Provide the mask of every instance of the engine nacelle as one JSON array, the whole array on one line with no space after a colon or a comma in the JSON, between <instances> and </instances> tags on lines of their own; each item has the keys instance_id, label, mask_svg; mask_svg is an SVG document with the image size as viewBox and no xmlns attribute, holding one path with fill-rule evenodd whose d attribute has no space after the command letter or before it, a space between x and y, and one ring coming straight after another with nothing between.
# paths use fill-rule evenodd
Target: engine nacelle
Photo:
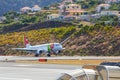
<instances>
[{"instance_id":1,"label":"engine nacelle","mask_svg":"<svg viewBox=\"0 0 120 80\"><path fill-rule=\"evenodd\" d=\"M44 51L41 50L37 50L35 56L37 57Z\"/></svg>"},{"instance_id":2,"label":"engine nacelle","mask_svg":"<svg viewBox=\"0 0 120 80\"><path fill-rule=\"evenodd\" d=\"M41 50L37 50L36 54L40 54L44 52Z\"/></svg>"}]
</instances>

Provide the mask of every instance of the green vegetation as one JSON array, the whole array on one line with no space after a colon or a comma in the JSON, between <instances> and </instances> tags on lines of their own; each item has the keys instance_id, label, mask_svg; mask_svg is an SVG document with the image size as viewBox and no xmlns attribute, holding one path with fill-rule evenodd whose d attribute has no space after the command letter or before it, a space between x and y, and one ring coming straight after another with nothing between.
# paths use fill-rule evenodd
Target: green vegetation
<instances>
[{"instance_id":1,"label":"green vegetation","mask_svg":"<svg viewBox=\"0 0 120 80\"><path fill-rule=\"evenodd\" d=\"M82 9L85 9L93 13L95 12L95 7L99 4L103 2L101 0L97 1L99 0L81 0L83 1L79 0L76 2L76 3L81 5Z\"/></svg>"},{"instance_id":2,"label":"green vegetation","mask_svg":"<svg viewBox=\"0 0 120 80\"><path fill-rule=\"evenodd\" d=\"M49 13L43 12L39 12L35 14L32 16L31 16L27 14L21 14L11 11L13 12L9 12L3 15L7 18L6 19L3 23L4 24L0 24L0 33L8 32L15 31L19 29L33 24L41 22L44 22L46 17Z\"/></svg>"},{"instance_id":3,"label":"green vegetation","mask_svg":"<svg viewBox=\"0 0 120 80\"><path fill-rule=\"evenodd\" d=\"M60 0L0 0L0 15L1 15L9 11L14 11L18 12L21 10L19 9L26 6L33 7L35 5L39 5L41 7L47 6L51 4L53 4L57 2L60 2Z\"/></svg>"},{"instance_id":4,"label":"green vegetation","mask_svg":"<svg viewBox=\"0 0 120 80\"><path fill-rule=\"evenodd\" d=\"M118 3L113 3L115 4L111 4L110 10L120 10L120 4Z\"/></svg>"},{"instance_id":5,"label":"green vegetation","mask_svg":"<svg viewBox=\"0 0 120 80\"><path fill-rule=\"evenodd\" d=\"M0 35L1 39L0 40L0 53L2 54L6 53L4 54L11 54L15 51L9 50L9 49L13 47L24 47L23 42L23 35L26 35L31 43L33 45L43 43L55 42L59 42L63 40L64 40L64 38L76 31L75 28L75 27L70 26L68 27L52 28L45 29L35 30L23 32L18 32L3 34ZM7 51L4 51L5 50Z\"/></svg>"},{"instance_id":6,"label":"green vegetation","mask_svg":"<svg viewBox=\"0 0 120 80\"><path fill-rule=\"evenodd\" d=\"M119 21L118 17L113 15L107 16L103 16L99 18L95 19L91 19L91 22L93 22L93 24L88 22L89 23L78 21L73 21L70 23L61 22L57 21L47 21L45 20L47 15L52 13L56 13L57 12L56 10L58 5L57 3L52 5L53 7L57 7L52 11L48 12L44 11L42 12L38 12L34 14L31 11L31 14L20 14L16 12L12 11L5 13L4 15L7 19L2 23L4 24L0 24L0 49L0 53L3 54L13 54L18 55L23 54L25 53L21 52L12 51L11 48L16 47L24 47L23 39L23 35L26 35L31 43L32 45L44 43L55 42L61 42L67 38L69 37L69 39L62 45L66 48L63 52L64 55L73 56L75 55L84 56L94 55L99 56L116 56L120 55L120 48L119 43L120 45L120 39L119 35L120 35ZM101 0L97 1L98 0L85 0L83 1L77 1L76 3L80 4L82 8L88 10L93 13L95 12L95 7L102 2ZM111 4L110 10L119 10L120 5L118 4ZM48 6L43 8L47 9L46 10L50 8ZM6 1L8 0L3 0L0 4L5 1ZM24 0L25 2L29 2L28 0ZM42 1L36 0L37 2L41 2ZM11 3L11 0L7 1L10 3ZM33 3L30 5L33 6ZM21 31L22 32L17 32L17 31ZM15 1L19 1L21 0L17 0ZM49 0L45 0L43 1L47 1ZM34 1L30 1L30 3ZM56 0L52 0L54 1Z\"/></svg>"},{"instance_id":7,"label":"green vegetation","mask_svg":"<svg viewBox=\"0 0 120 80\"><path fill-rule=\"evenodd\" d=\"M78 31L74 33L75 36L71 38L68 42L66 42L67 53L65 51L66 55L67 55L68 52L69 53L71 54L69 55L79 55L83 56L88 55L105 56L116 56L120 55L120 49L119 51L120 47L118 46L120 43L120 37L119 39L120 32L120 28L118 28L110 26L105 26L101 24L97 24L93 26L82 26ZM74 52L72 54L70 52ZM73 42L70 42L71 41ZM69 47L70 46L72 47Z\"/></svg>"},{"instance_id":8,"label":"green vegetation","mask_svg":"<svg viewBox=\"0 0 120 80\"><path fill-rule=\"evenodd\" d=\"M99 18L95 19L91 19L93 22L98 23L103 23L105 25L113 26L117 26L119 23L119 18L117 16L113 15L107 15L106 16L102 16Z\"/></svg>"},{"instance_id":9,"label":"green vegetation","mask_svg":"<svg viewBox=\"0 0 120 80\"><path fill-rule=\"evenodd\" d=\"M51 28L44 29L34 30L23 32L15 32L11 33L3 34L0 35L1 39L0 40L0 53L7 54L14 54L16 55L24 54L23 52L17 52L17 54L16 53L16 51L9 50L11 49L9 48L16 47L24 47L23 42L23 35L26 35L31 43L33 45L43 43L56 42L60 42L64 40L64 39L68 37L72 34L74 34L62 45L66 48L63 52L64 55L72 56L75 55L86 56L90 55L103 56L116 56L120 55L120 46L119 48L120 41L119 37L120 33L120 28L111 26L104 25L103 23L98 23L100 24L96 24L91 26L84 25L86 26L81 25L79 28L71 26L67 27Z\"/></svg>"}]
</instances>

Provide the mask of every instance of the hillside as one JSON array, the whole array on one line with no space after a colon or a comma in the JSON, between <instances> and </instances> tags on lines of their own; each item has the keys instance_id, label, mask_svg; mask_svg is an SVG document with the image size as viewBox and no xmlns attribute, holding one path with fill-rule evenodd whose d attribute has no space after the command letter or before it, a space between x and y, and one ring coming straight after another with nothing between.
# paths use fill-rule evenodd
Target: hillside
<instances>
[{"instance_id":1,"label":"hillside","mask_svg":"<svg viewBox=\"0 0 120 80\"><path fill-rule=\"evenodd\" d=\"M0 29L0 34L3 33L13 32L24 31L36 30L44 28L52 28L64 26L70 26L71 24L70 23L66 23L57 21L46 21L44 22L40 22L32 24L23 24L15 23L14 25L4 26Z\"/></svg>"},{"instance_id":2,"label":"hillside","mask_svg":"<svg viewBox=\"0 0 120 80\"><path fill-rule=\"evenodd\" d=\"M64 55L82 55L80 56L84 55L85 57L85 55L89 56L87 55L91 56L89 55L102 56L117 56L119 55L120 57L120 28L116 27L104 26L100 25L97 25L93 26L84 26L79 29L75 34L74 32L74 36L72 36L65 44L64 42L64 46L65 46L67 50L63 52L66 54Z\"/></svg>"},{"instance_id":3,"label":"hillside","mask_svg":"<svg viewBox=\"0 0 120 80\"><path fill-rule=\"evenodd\" d=\"M19 12L20 8L25 7L23 6L27 6L31 7L37 4L38 5L42 7L47 6L51 4L53 4L62 0L0 0L0 15L1 15L9 11L15 11Z\"/></svg>"},{"instance_id":4,"label":"hillside","mask_svg":"<svg viewBox=\"0 0 120 80\"><path fill-rule=\"evenodd\" d=\"M27 36L30 41L32 45L44 43L55 42L60 42L64 40L66 38L71 35L71 36L63 45L63 47L67 48L62 52L64 54L62 55L74 56L72 55L86 56L84 55L91 56L120 56L120 28L118 27L105 26L103 25L97 24L93 26L82 26L79 28L78 28L74 26L65 26L57 28L52 28L42 29L34 30L23 32L18 32L3 34L0 35L1 39L0 40L0 54L13 54L17 55L24 54L24 52L20 52L12 51L11 48L16 47L24 47L23 42L23 35L27 35Z\"/></svg>"},{"instance_id":5,"label":"hillside","mask_svg":"<svg viewBox=\"0 0 120 80\"><path fill-rule=\"evenodd\" d=\"M0 34L0 39L1 37L0 42L0 54L7 54L5 55L10 54L16 54L14 55L18 54L22 54L24 52L18 52L11 50L11 48L16 47L24 47L23 39L23 35L26 35L28 38L31 44L31 45L35 45L44 43L55 42L59 42L63 41L63 40L74 32L75 32L75 28L76 27L72 26L67 27L69 26L63 27L62 26L58 28L53 28L41 29L28 31L22 32L17 32L2 34Z\"/></svg>"}]
</instances>

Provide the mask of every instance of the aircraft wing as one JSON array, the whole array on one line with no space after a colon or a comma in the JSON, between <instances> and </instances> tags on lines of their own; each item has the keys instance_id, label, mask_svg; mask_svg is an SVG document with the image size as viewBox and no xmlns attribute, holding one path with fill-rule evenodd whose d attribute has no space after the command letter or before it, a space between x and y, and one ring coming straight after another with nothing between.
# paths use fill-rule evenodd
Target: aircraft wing
<instances>
[{"instance_id":1,"label":"aircraft wing","mask_svg":"<svg viewBox=\"0 0 120 80\"><path fill-rule=\"evenodd\" d=\"M47 50L43 48L39 49L29 48L12 48L12 50L16 50L27 51L45 51L46 53Z\"/></svg>"},{"instance_id":2,"label":"aircraft wing","mask_svg":"<svg viewBox=\"0 0 120 80\"><path fill-rule=\"evenodd\" d=\"M29 48L31 49L27 48L12 48L12 50L16 50L27 51L36 51L38 50L34 49Z\"/></svg>"}]
</instances>

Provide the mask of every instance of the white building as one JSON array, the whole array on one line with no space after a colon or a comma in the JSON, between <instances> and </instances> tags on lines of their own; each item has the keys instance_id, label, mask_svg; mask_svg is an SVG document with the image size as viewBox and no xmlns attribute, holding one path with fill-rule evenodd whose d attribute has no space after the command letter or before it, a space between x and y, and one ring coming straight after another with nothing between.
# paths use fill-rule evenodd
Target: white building
<instances>
[{"instance_id":1,"label":"white building","mask_svg":"<svg viewBox=\"0 0 120 80\"><path fill-rule=\"evenodd\" d=\"M6 17L2 16L0 18L0 23L4 23L2 22L6 20Z\"/></svg>"},{"instance_id":2,"label":"white building","mask_svg":"<svg viewBox=\"0 0 120 80\"><path fill-rule=\"evenodd\" d=\"M31 9L32 12L37 12L41 11L41 7L37 6L39 5L34 5Z\"/></svg>"},{"instance_id":3,"label":"white building","mask_svg":"<svg viewBox=\"0 0 120 80\"><path fill-rule=\"evenodd\" d=\"M120 2L120 0L105 0L106 5L107 4L118 3Z\"/></svg>"},{"instance_id":4,"label":"white building","mask_svg":"<svg viewBox=\"0 0 120 80\"><path fill-rule=\"evenodd\" d=\"M73 0L64 0L61 2L66 3L73 3Z\"/></svg>"},{"instance_id":5,"label":"white building","mask_svg":"<svg viewBox=\"0 0 120 80\"><path fill-rule=\"evenodd\" d=\"M47 20L51 20L59 18L61 16L58 14L49 14L51 15L47 15Z\"/></svg>"},{"instance_id":6,"label":"white building","mask_svg":"<svg viewBox=\"0 0 120 80\"><path fill-rule=\"evenodd\" d=\"M113 11L109 10L111 11L107 10L109 11L101 11L100 15L102 16L103 15L119 15L120 13L120 11Z\"/></svg>"},{"instance_id":7,"label":"white building","mask_svg":"<svg viewBox=\"0 0 120 80\"><path fill-rule=\"evenodd\" d=\"M110 8L110 4L101 4L97 6L96 11L99 12L103 9L106 10Z\"/></svg>"},{"instance_id":8,"label":"white building","mask_svg":"<svg viewBox=\"0 0 120 80\"><path fill-rule=\"evenodd\" d=\"M66 11L69 10L81 10L81 6L78 4L70 4L65 6Z\"/></svg>"},{"instance_id":9,"label":"white building","mask_svg":"<svg viewBox=\"0 0 120 80\"><path fill-rule=\"evenodd\" d=\"M27 13L31 11L31 8L26 6L26 7L21 8L20 11L23 13Z\"/></svg>"}]
</instances>

